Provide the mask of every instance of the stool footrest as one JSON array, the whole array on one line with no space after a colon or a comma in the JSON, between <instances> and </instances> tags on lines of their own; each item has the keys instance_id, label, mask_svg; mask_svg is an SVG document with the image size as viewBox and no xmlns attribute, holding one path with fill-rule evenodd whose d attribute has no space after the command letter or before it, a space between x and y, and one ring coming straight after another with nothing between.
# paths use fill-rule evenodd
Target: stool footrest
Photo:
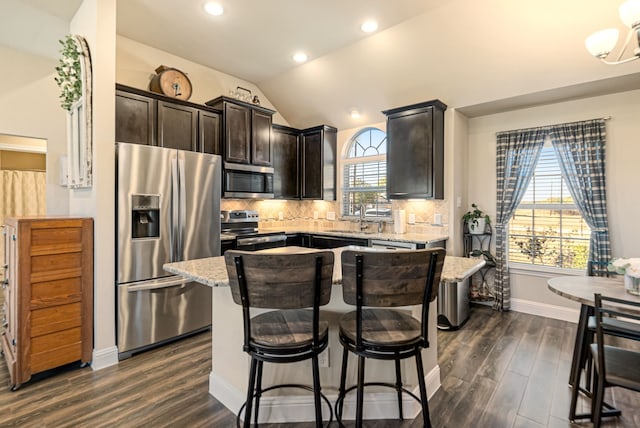
<instances>
[{"instance_id":1,"label":"stool footrest","mask_svg":"<svg viewBox=\"0 0 640 428\"><path fill-rule=\"evenodd\" d=\"M344 394L339 394L336 400L335 405L336 412L335 413L336 417L339 427L344 427L344 424L342 422L342 407L344 399L347 394L358 387L356 384L345 389ZM363 384L363 387L372 386L379 386L391 388L397 391L398 388L395 384L382 382L367 382ZM414 399L419 403L421 403L421 399L410 391L403 387L401 387L402 392L406 393Z\"/></svg>"},{"instance_id":2,"label":"stool footrest","mask_svg":"<svg viewBox=\"0 0 640 428\"><path fill-rule=\"evenodd\" d=\"M294 388L303 389L310 392L314 392L314 388L308 385L298 384L278 384L262 389L251 396L254 398L267 392L275 389L284 388ZM324 400L328 407L330 412L330 417L327 426L330 426L333 420L333 408L330 402L326 396L320 391L320 397ZM240 418L246 406L246 400L240 408L237 414L236 421L236 426L239 427L241 426L240 422Z\"/></svg>"}]
</instances>

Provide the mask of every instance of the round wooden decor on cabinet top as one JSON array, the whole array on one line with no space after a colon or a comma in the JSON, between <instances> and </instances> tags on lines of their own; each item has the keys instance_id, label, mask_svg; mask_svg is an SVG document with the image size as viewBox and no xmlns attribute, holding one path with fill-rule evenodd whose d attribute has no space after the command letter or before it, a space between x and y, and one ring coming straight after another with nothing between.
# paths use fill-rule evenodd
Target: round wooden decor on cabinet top
<instances>
[{"instance_id":1,"label":"round wooden decor on cabinet top","mask_svg":"<svg viewBox=\"0 0 640 428\"><path fill-rule=\"evenodd\" d=\"M182 100L188 100L192 93L192 86L189 79L185 73L177 69L162 65L155 69L157 74L151 81L149 87L151 91Z\"/></svg>"}]
</instances>

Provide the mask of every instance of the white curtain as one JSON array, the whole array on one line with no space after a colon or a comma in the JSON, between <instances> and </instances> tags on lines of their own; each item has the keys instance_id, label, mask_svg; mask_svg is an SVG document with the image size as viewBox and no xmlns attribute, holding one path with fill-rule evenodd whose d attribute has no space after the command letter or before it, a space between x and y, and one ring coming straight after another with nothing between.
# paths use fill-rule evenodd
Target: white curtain
<instances>
[{"instance_id":1,"label":"white curtain","mask_svg":"<svg viewBox=\"0 0 640 428\"><path fill-rule=\"evenodd\" d=\"M0 170L0 224L4 224L5 217L43 215L46 213L46 173L42 171L30 171ZM4 245L0 245L0 262L4 260Z\"/></svg>"}]
</instances>

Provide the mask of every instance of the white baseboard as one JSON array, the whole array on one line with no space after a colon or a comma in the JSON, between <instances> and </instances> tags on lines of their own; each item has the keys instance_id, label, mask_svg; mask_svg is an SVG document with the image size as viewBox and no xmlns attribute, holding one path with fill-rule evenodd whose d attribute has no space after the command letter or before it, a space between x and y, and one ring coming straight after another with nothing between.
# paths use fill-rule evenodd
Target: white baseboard
<instances>
[{"instance_id":1,"label":"white baseboard","mask_svg":"<svg viewBox=\"0 0 640 428\"><path fill-rule=\"evenodd\" d=\"M116 346L112 346L114 347L105 348L97 350L93 349L91 366L93 370L99 370L111 366L119 364L118 354L118 350Z\"/></svg>"},{"instance_id":2,"label":"white baseboard","mask_svg":"<svg viewBox=\"0 0 640 428\"><path fill-rule=\"evenodd\" d=\"M576 323L579 317L579 310L532 301L517 299L511 299L511 310L524 313Z\"/></svg>"},{"instance_id":3,"label":"white baseboard","mask_svg":"<svg viewBox=\"0 0 640 428\"><path fill-rule=\"evenodd\" d=\"M234 414L236 414L246 399L246 391L241 391L228 382L222 377L213 372L210 372L209 379L209 394L213 396Z\"/></svg>"},{"instance_id":4,"label":"white baseboard","mask_svg":"<svg viewBox=\"0 0 640 428\"><path fill-rule=\"evenodd\" d=\"M312 395L306 392L302 395L271 396L265 395L261 397L259 423L309 422L315 420L315 409ZM363 410L365 419L397 419L398 411L397 397L395 391L387 392L365 393ZM211 372L208 392L229 409L235 415L245 401L245 393L232 386L221 377ZM421 410L419 403L404 393L402 402L404 418L409 419L415 418ZM425 376L425 380L428 394L430 399L440 386L440 369L438 365ZM344 399L343 420L352 420L355 416L356 395L351 393ZM325 394L332 407L337 399L337 393ZM323 417L328 418L328 411L326 403L323 399ZM419 388L417 387L412 392L419 397Z\"/></svg>"}]
</instances>

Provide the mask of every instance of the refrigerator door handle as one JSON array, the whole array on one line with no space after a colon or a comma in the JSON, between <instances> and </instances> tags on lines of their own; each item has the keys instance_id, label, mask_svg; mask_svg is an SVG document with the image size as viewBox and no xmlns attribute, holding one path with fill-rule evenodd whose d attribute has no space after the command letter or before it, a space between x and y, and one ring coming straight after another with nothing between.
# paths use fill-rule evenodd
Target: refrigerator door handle
<instances>
[{"instance_id":1,"label":"refrigerator door handle","mask_svg":"<svg viewBox=\"0 0 640 428\"><path fill-rule=\"evenodd\" d=\"M128 292L132 292L150 290L161 289L170 287L177 286L189 283L190 281L184 278L176 278L178 279L145 281L141 282L137 285L130 285L126 288Z\"/></svg>"},{"instance_id":2,"label":"refrigerator door handle","mask_svg":"<svg viewBox=\"0 0 640 428\"><path fill-rule=\"evenodd\" d=\"M179 209L180 204L179 193L179 181L178 162L177 155L171 156L171 184L172 188L171 203L171 232L170 237L171 259L172 262L179 261L178 254L178 243L180 239L178 228L180 220Z\"/></svg>"},{"instance_id":3,"label":"refrigerator door handle","mask_svg":"<svg viewBox=\"0 0 640 428\"><path fill-rule=\"evenodd\" d=\"M177 252L177 261L181 261L185 259L184 254L185 225L187 216L186 209L186 188L185 165L184 155L178 157L179 169L178 167L179 175L179 189L180 193L179 210L178 235Z\"/></svg>"}]
</instances>

